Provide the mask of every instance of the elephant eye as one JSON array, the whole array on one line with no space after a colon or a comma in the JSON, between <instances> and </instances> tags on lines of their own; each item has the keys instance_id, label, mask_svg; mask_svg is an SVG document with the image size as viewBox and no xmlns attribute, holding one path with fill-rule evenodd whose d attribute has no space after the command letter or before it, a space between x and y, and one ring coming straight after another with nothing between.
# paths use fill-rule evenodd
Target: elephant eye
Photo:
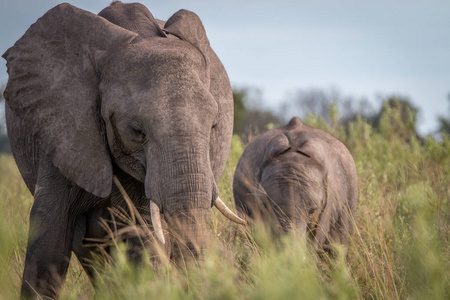
<instances>
[{"instance_id":1,"label":"elephant eye","mask_svg":"<svg viewBox=\"0 0 450 300\"><path fill-rule=\"evenodd\" d=\"M273 158L274 157L281 155L285 153L291 149L290 145L289 147L281 149L277 151L273 154Z\"/></svg>"},{"instance_id":2,"label":"elephant eye","mask_svg":"<svg viewBox=\"0 0 450 300\"><path fill-rule=\"evenodd\" d=\"M140 128L133 126L131 126L131 131L132 129L133 136L140 140L143 140L145 138L145 134L144 133Z\"/></svg>"},{"instance_id":3,"label":"elephant eye","mask_svg":"<svg viewBox=\"0 0 450 300\"><path fill-rule=\"evenodd\" d=\"M309 158L311 158L311 157L308 153L304 152L299 149L297 149L297 152Z\"/></svg>"}]
</instances>

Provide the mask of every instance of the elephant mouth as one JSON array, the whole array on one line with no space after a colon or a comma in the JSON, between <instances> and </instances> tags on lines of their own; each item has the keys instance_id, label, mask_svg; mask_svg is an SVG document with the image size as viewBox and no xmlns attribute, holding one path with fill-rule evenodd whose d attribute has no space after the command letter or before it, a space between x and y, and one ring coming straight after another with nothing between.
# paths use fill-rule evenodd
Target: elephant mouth
<instances>
[{"instance_id":1,"label":"elephant mouth","mask_svg":"<svg viewBox=\"0 0 450 300\"><path fill-rule=\"evenodd\" d=\"M111 144L111 152L113 153L114 161L121 169L130 175L137 180L144 183L145 182L146 166L146 159L144 154L137 151L133 151L127 147L120 134L119 135L116 119L114 113L111 113L109 120L111 128L108 129L112 131L112 136L114 140Z\"/></svg>"},{"instance_id":2,"label":"elephant mouth","mask_svg":"<svg viewBox=\"0 0 450 300\"><path fill-rule=\"evenodd\" d=\"M155 231L156 238L161 244L165 245L165 239L161 219L161 212L159 207L153 200L149 200L150 211L152 224ZM247 223L246 221L235 214L231 209L227 207L218 195L214 202L214 205L225 217L234 222L241 225L246 225ZM113 178L114 182L118 188L128 205L132 206L132 201L123 187L119 179L114 175Z\"/></svg>"}]
</instances>

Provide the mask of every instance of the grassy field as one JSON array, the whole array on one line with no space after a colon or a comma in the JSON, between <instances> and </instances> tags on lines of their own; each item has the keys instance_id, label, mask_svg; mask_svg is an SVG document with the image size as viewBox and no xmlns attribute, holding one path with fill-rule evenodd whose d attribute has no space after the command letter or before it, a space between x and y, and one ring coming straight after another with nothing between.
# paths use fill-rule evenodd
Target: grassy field
<instances>
[{"instance_id":1,"label":"grassy field","mask_svg":"<svg viewBox=\"0 0 450 300\"><path fill-rule=\"evenodd\" d=\"M361 120L354 121L346 131L336 123L329 125L319 118L309 117L308 123L331 132L346 144L354 156L359 176L360 196L348 258L344 258L342 249L337 249L338 257L332 260L318 258L302 237L294 234L275 239L261 228L246 232L213 211L213 231L216 238L212 243L202 267L192 269L187 273L169 266L154 270L148 260L136 268L126 261L126 245L119 245L114 254L116 261L99 272L98 288L94 289L74 257L62 292L61 299L93 299L121 299L148 299L152 297L159 299L450 299L450 138L445 136L439 142L430 137L422 141L413 136L400 135L401 129L391 125L395 113L388 112L377 130ZM21 178L11 156L0 156L0 299L18 299L28 228L28 216L32 203L32 198ZM229 162L219 185L222 197L227 203L232 204L232 179L234 168L244 147L238 138L234 137Z\"/></svg>"}]
</instances>

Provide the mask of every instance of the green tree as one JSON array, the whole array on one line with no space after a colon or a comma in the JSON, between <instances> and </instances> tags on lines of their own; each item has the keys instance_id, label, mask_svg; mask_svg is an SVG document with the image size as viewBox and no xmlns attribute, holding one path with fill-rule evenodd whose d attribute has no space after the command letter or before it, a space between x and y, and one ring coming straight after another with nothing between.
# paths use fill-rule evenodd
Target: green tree
<instances>
[{"instance_id":1,"label":"green tree","mask_svg":"<svg viewBox=\"0 0 450 300\"><path fill-rule=\"evenodd\" d=\"M238 135L244 140L251 139L251 136L257 135L266 131L274 126L278 126L282 123L280 117L274 112L267 109L262 106L262 97L259 90L247 88L233 89L234 105L234 128L233 133Z\"/></svg>"},{"instance_id":2,"label":"green tree","mask_svg":"<svg viewBox=\"0 0 450 300\"><path fill-rule=\"evenodd\" d=\"M245 90L233 90L234 108L234 124L233 133L236 134L240 134L242 129L243 128L246 115L246 109L244 103L244 99L246 94Z\"/></svg>"},{"instance_id":3,"label":"green tree","mask_svg":"<svg viewBox=\"0 0 450 300\"><path fill-rule=\"evenodd\" d=\"M438 117L439 127L439 132L442 134L447 133L445 134L450 135L450 93L447 98L449 102L449 109L448 114L445 118L445 116L440 116Z\"/></svg>"},{"instance_id":4,"label":"green tree","mask_svg":"<svg viewBox=\"0 0 450 300\"><path fill-rule=\"evenodd\" d=\"M5 107L3 93L5 86L1 86L3 87L0 87L0 153L5 152L11 153L9 142L7 135L6 128L5 111Z\"/></svg>"},{"instance_id":5,"label":"green tree","mask_svg":"<svg viewBox=\"0 0 450 300\"><path fill-rule=\"evenodd\" d=\"M417 132L417 122L419 110L406 96L386 96L380 111L374 120L374 124L379 131L384 135L388 137L394 137L399 138L405 141L409 141L413 137L418 138L419 136Z\"/></svg>"},{"instance_id":6,"label":"green tree","mask_svg":"<svg viewBox=\"0 0 450 300\"><path fill-rule=\"evenodd\" d=\"M306 120L311 116L318 117L315 122L323 122L329 126L336 127L338 124L343 126L348 134L350 123L361 119L372 125L375 130L388 137L398 137L405 141L409 141L413 136L417 138L419 137L416 129L419 110L411 101L408 97L401 95L390 95L381 97L381 107L378 111L374 109L370 102L364 98L357 98L350 96L344 95L336 89L332 88L328 89L312 88L313 89L298 90L289 100L284 102L281 110L286 118L296 114ZM442 118L441 124L443 128L449 128L450 120Z\"/></svg>"}]
</instances>

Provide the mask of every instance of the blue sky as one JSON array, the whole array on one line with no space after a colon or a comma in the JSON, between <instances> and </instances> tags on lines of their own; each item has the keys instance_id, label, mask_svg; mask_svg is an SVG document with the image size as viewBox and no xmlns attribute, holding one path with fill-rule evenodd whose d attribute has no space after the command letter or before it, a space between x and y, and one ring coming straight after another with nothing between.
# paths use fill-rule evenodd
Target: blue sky
<instances>
[{"instance_id":1,"label":"blue sky","mask_svg":"<svg viewBox=\"0 0 450 300\"><path fill-rule=\"evenodd\" d=\"M427 133L437 129L436 115L447 115L450 111L447 98L450 93L450 1L414 1L351 1L347 0L337 1L320 0L312 1L238 1L234 0L218 1L170 1L141 1L157 18L165 20L179 9L184 8L196 12L202 19L212 46L226 67L233 86L240 87L249 86L261 89L266 107L275 107L298 89L335 87L345 95L367 98L376 105L376 96L396 93L408 96L421 110L419 128L421 133ZM7 0L0 4L0 28L1 32L0 49L2 53L16 41L33 22L60 1ZM112 1L83 1L69 2L77 7L97 13ZM0 85L7 82L6 66L3 62L0 66Z\"/></svg>"}]
</instances>

